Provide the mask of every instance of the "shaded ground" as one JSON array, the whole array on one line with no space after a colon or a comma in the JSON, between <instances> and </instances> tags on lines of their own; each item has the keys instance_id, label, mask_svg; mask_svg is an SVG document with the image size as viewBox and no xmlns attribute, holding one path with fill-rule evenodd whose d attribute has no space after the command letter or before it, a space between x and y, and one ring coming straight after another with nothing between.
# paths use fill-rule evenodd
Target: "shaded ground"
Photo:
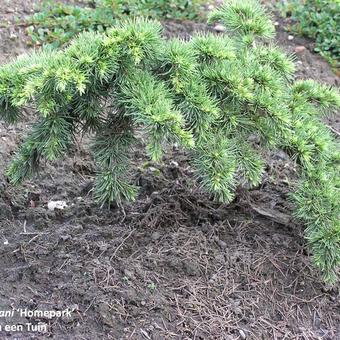
<instances>
[{"instance_id":1,"label":"shaded ground","mask_svg":"<svg viewBox=\"0 0 340 340\"><path fill-rule=\"evenodd\" d=\"M24 124L14 128L0 123L0 267L2 274L0 293L0 311L15 308L46 310L72 308L72 318L47 320L43 318L35 320L49 323L49 334L0 332L1 339L237 339L340 339L340 302L338 288L327 288L319 280L318 274L312 267L305 250L301 227L290 220L290 206L287 202L287 194L295 176L295 169L282 152L268 156L267 172L261 187L249 192L240 190L236 201L228 207L214 203L208 196L199 192L194 183L186 155L176 150L170 150L160 165L148 163L141 151L135 150L137 174L134 180L142 187L137 201L122 208L101 209L92 202L91 195L94 167L82 141L66 160L47 165L38 178L16 188L11 187L4 178L3 171L27 128ZM338 80L324 61L307 50L308 42L297 38L290 41L280 24L278 30L279 43L290 52L300 45L307 47L298 57L298 76L310 77L332 84L338 84ZM0 30L0 61L26 50L22 41L23 27L18 30L10 25ZM0 1L0 18L8 20L13 17L12 9L20 15L32 8L32 1ZM186 35L201 25L167 23L167 35ZM52 212L45 207L50 200L65 200L68 206L65 210ZM16 316L7 320L0 318L0 325L24 323L28 320ZM336 117L329 123L337 129Z\"/></svg>"}]
</instances>

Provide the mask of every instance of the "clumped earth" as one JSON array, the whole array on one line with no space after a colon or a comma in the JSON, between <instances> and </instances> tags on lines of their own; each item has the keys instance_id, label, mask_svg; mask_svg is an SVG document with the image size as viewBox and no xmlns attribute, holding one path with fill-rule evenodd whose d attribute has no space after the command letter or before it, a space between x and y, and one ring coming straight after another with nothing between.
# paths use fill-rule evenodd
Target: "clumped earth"
<instances>
[{"instance_id":1,"label":"clumped earth","mask_svg":"<svg viewBox=\"0 0 340 340\"><path fill-rule=\"evenodd\" d=\"M283 152L267 155L268 167L261 186L250 191L240 188L236 200L229 206L218 204L196 187L186 155L176 149L168 150L161 164L152 163L137 149L134 157L138 175L134 179L141 189L137 202L101 209L92 201L91 192L95 168L86 149L87 139L79 139L78 148L71 150L69 158L47 165L38 177L16 188L8 184L3 174L4 170L27 129L25 124L10 128L0 122L0 269L2 276L0 291L0 309L25 308L32 310L52 310L73 309L72 318L34 319L49 324L48 333L13 333L0 332L0 339L292 339L340 339L340 300L338 287L327 287L321 282L317 272L311 265L303 239L303 227L290 218L291 207L287 195L294 182L296 169ZM0 52L0 62L6 62L9 58L25 51L24 27L13 27L14 16L21 18L31 12L34 1L16 1L0 0ZM308 50L311 42L297 38L289 40L282 21L278 19L278 39L281 46L289 52L297 51L298 78L312 78L338 86L339 81L325 61ZM200 24L169 22L166 26L166 35L188 36L195 30L208 29ZM66 201L67 207L62 210L48 210L48 201ZM8 320L0 319L0 324L20 324L28 321L17 316ZM334 117L327 122L334 131L339 131L339 117ZM32 120L28 113L27 124Z\"/></svg>"}]
</instances>

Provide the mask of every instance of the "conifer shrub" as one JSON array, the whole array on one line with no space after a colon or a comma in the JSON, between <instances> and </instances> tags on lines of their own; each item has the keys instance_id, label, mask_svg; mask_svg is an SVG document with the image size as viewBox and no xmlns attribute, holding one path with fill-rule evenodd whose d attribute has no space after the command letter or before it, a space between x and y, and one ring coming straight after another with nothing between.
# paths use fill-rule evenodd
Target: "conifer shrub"
<instances>
[{"instance_id":1,"label":"conifer shrub","mask_svg":"<svg viewBox=\"0 0 340 340\"><path fill-rule=\"evenodd\" d=\"M226 28L226 34L199 33L189 41L177 39L166 40L161 36L162 28L158 22L144 19L132 19L119 23L104 34L83 33L65 49L57 51L40 51L24 56L0 68L0 118L11 125L24 118L24 108L29 107L36 113L36 120L6 172L12 184L16 184L35 174L42 160L51 161L66 154L78 131L92 135L92 154L97 166L95 197L101 204L134 199L138 190L131 181L131 150L142 141L151 160L159 160L165 145L175 143L188 152L199 184L217 200L224 202L233 201L235 187L246 182L252 186L260 184L265 165L261 155L262 149L284 149L298 165L300 180L292 194L292 199L295 205L295 216L306 224L305 235L315 262L327 282L335 282L340 260L339 188L340 184L338 143L321 120L322 115L335 111L340 105L340 96L336 89L308 80L293 81L294 65L292 57L286 55L272 42L274 27L268 13L255 0L228 0L223 6L210 15L210 22L222 22ZM254 135L259 142L254 145Z\"/></svg>"}]
</instances>

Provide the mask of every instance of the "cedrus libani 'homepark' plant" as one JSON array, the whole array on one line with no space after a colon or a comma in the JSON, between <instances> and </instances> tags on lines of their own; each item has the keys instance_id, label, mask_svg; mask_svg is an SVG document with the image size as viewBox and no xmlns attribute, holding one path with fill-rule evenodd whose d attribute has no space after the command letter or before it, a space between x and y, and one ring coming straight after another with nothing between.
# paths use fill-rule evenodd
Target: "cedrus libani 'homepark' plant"
<instances>
[{"instance_id":1,"label":"cedrus libani 'homepark' plant","mask_svg":"<svg viewBox=\"0 0 340 340\"><path fill-rule=\"evenodd\" d=\"M274 36L274 26L266 10L253 0L229 0L210 15L210 22L221 22L226 28L226 34L199 33L189 41L162 38L162 27L158 22L141 19L132 19L118 24L104 34L88 33L82 34L67 47L59 51L39 51L22 57L0 68L0 116L5 122L14 123L21 119L24 107L33 108L37 119L6 172L13 185L34 174L41 160L53 160L63 155L73 141L77 131L90 132L93 137L92 152L98 170L95 187L96 197L101 203L134 199L137 191L130 181L130 151L141 138L151 159L159 160L165 143L176 143L190 154L192 165L202 189L211 193L216 200L227 202L233 200L235 188L241 183L247 182L254 186L260 183L264 165L260 152L261 148L283 148L298 164L301 178L292 195L296 208L295 215L306 223L305 235L313 255L314 262L320 269L325 281L335 281L340 260L339 185L339 159L338 144L321 120L322 115L340 106L339 93L333 88L310 81L293 81L294 65L291 58L279 50L270 39Z\"/></svg>"}]
</instances>

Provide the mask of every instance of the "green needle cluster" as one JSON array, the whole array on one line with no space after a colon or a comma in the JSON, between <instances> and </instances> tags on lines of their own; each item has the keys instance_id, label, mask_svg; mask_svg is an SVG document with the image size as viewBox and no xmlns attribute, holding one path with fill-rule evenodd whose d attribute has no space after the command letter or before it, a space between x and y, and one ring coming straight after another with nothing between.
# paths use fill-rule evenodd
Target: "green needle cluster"
<instances>
[{"instance_id":1,"label":"green needle cluster","mask_svg":"<svg viewBox=\"0 0 340 340\"><path fill-rule=\"evenodd\" d=\"M287 56L269 40L275 34L272 21L264 9L255 0L228 0L221 8L212 13L210 21L219 20L226 28L227 34L217 35L200 33L188 41L178 39L166 40L162 37L162 27L158 22L142 19L134 19L122 22L105 33L84 33L63 50L52 52L44 51L21 57L0 68L0 119L12 124L21 119L24 107L33 108L37 118L7 171L8 178L15 184L34 174L42 160L53 160L65 153L73 142L77 131L91 132L93 157L97 164L96 197L101 204L134 199L137 191L131 181L131 151L137 143L142 143L153 160L159 160L166 144L177 144L189 153L198 183L218 200L229 203L234 197L234 190L238 185L247 183L251 186L259 184L264 170L264 162L261 157L261 149L284 149L298 163L301 180L291 196L296 207L294 215L306 223L305 234L315 262L326 281L334 282L340 261L339 183L339 153L338 144L321 120L323 115L333 111L340 106L340 96L336 89L310 81L293 81L294 67L292 57Z\"/></svg>"}]
</instances>

